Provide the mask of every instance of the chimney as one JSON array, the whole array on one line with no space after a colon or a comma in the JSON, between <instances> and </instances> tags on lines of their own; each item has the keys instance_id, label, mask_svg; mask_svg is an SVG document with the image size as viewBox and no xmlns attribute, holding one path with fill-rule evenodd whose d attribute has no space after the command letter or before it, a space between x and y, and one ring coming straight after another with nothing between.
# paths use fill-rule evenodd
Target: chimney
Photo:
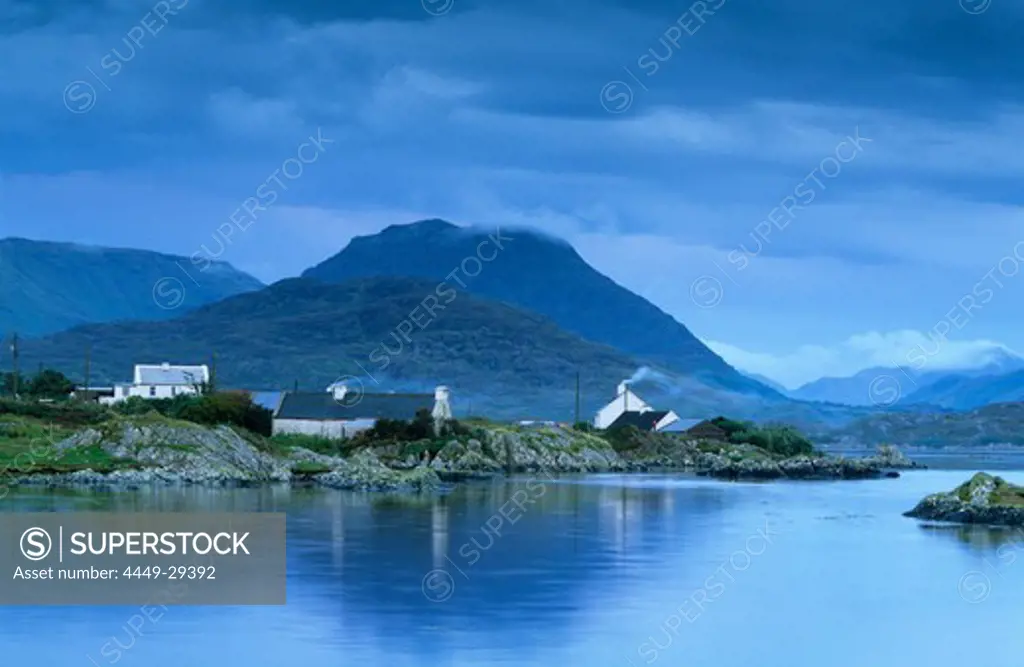
<instances>
[{"instance_id":1,"label":"chimney","mask_svg":"<svg viewBox=\"0 0 1024 667\"><path fill-rule=\"evenodd\" d=\"M452 411L450 401L450 391L448 386L440 385L435 388L434 394L435 402L432 412L432 416L436 422L440 420L448 420L452 419Z\"/></svg>"},{"instance_id":2,"label":"chimney","mask_svg":"<svg viewBox=\"0 0 1024 667\"><path fill-rule=\"evenodd\" d=\"M619 384L617 389L618 395L622 397L623 401L623 405L624 411L629 411L628 402L628 395L629 381L625 380Z\"/></svg>"}]
</instances>

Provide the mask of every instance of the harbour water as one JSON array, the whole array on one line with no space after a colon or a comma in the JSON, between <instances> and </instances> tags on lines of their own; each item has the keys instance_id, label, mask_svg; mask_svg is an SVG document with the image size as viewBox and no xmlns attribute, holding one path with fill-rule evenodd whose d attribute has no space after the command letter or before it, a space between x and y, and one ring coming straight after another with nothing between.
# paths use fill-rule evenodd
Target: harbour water
<instances>
[{"instance_id":1,"label":"harbour water","mask_svg":"<svg viewBox=\"0 0 1024 667\"><path fill-rule=\"evenodd\" d=\"M446 496L419 498L289 489L144 491L116 494L20 490L4 499L3 511L284 511L288 513L288 604L280 607L172 607L141 614L138 607L0 607L0 652L6 664L39 666L142 665L149 667L386 665L390 666L565 665L787 665L801 667L1008 662L1023 654L1024 556L1013 532L926 526L900 515L928 493L951 488L970 476L963 470L927 470L878 481L736 484L683 476L600 475L565 479L528 478L462 485ZM1000 475L1024 484L1024 472L1000 471Z\"/></svg>"}]
</instances>

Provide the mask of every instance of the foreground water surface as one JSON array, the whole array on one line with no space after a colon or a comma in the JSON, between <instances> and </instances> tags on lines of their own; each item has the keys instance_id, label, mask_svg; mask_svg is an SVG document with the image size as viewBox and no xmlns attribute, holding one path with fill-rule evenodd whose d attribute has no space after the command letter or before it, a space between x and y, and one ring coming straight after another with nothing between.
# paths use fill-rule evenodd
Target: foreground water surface
<instances>
[{"instance_id":1,"label":"foreground water surface","mask_svg":"<svg viewBox=\"0 0 1024 667\"><path fill-rule=\"evenodd\" d=\"M466 485L444 497L416 500L337 492L272 489L233 491L145 491L121 495L18 491L4 500L4 511L151 510L287 511L288 515L288 604L283 607L173 607L134 630L128 624L138 607L0 607L0 652L5 664L56 667L83 665L208 666L467 665L640 665L647 664L845 666L1007 662L1024 654L1024 561L1012 536L1000 531L928 528L900 515L927 493L951 488L968 477L963 470L907 472L901 479L856 482L737 484L680 476L594 476L562 480L526 479ZM1024 473L1002 471L1004 477L1024 484Z\"/></svg>"}]
</instances>

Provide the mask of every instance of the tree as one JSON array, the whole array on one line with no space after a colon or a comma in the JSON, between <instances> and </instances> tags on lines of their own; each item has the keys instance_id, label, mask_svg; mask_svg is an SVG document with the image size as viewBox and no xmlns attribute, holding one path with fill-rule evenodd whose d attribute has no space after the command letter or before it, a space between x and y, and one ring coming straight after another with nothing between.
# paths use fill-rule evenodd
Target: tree
<instances>
[{"instance_id":1,"label":"tree","mask_svg":"<svg viewBox=\"0 0 1024 667\"><path fill-rule=\"evenodd\" d=\"M19 388L24 388L26 384L25 378L18 373L5 372L7 373L0 373L0 394L8 396L14 396Z\"/></svg>"},{"instance_id":2,"label":"tree","mask_svg":"<svg viewBox=\"0 0 1024 667\"><path fill-rule=\"evenodd\" d=\"M52 369L44 369L32 378L27 387L26 394L35 398L46 398L53 399L66 397L75 389L74 385L64 374Z\"/></svg>"}]
</instances>

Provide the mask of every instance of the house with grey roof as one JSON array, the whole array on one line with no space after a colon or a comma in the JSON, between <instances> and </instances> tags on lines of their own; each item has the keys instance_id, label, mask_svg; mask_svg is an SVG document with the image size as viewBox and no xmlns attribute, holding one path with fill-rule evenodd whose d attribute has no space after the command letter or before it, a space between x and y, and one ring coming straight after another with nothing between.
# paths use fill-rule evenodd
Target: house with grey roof
<instances>
[{"instance_id":1,"label":"house with grey roof","mask_svg":"<svg viewBox=\"0 0 1024 667\"><path fill-rule=\"evenodd\" d=\"M436 419L451 419L450 392L446 386L437 386L434 393L366 393L359 387L350 387L345 384L333 384L323 392L284 392L273 416L273 435L284 433L313 435L337 439L349 438L360 432L373 427L379 419L387 419L408 421L414 418L419 410L426 410Z\"/></svg>"},{"instance_id":2,"label":"house with grey roof","mask_svg":"<svg viewBox=\"0 0 1024 667\"><path fill-rule=\"evenodd\" d=\"M114 385L113 397L101 398L101 402L108 403L123 401L130 397L135 396L147 399L170 398L180 395L198 393L200 387L210 382L210 371L207 365L175 365L166 362L159 364L135 364L132 383L120 383Z\"/></svg>"}]
</instances>

